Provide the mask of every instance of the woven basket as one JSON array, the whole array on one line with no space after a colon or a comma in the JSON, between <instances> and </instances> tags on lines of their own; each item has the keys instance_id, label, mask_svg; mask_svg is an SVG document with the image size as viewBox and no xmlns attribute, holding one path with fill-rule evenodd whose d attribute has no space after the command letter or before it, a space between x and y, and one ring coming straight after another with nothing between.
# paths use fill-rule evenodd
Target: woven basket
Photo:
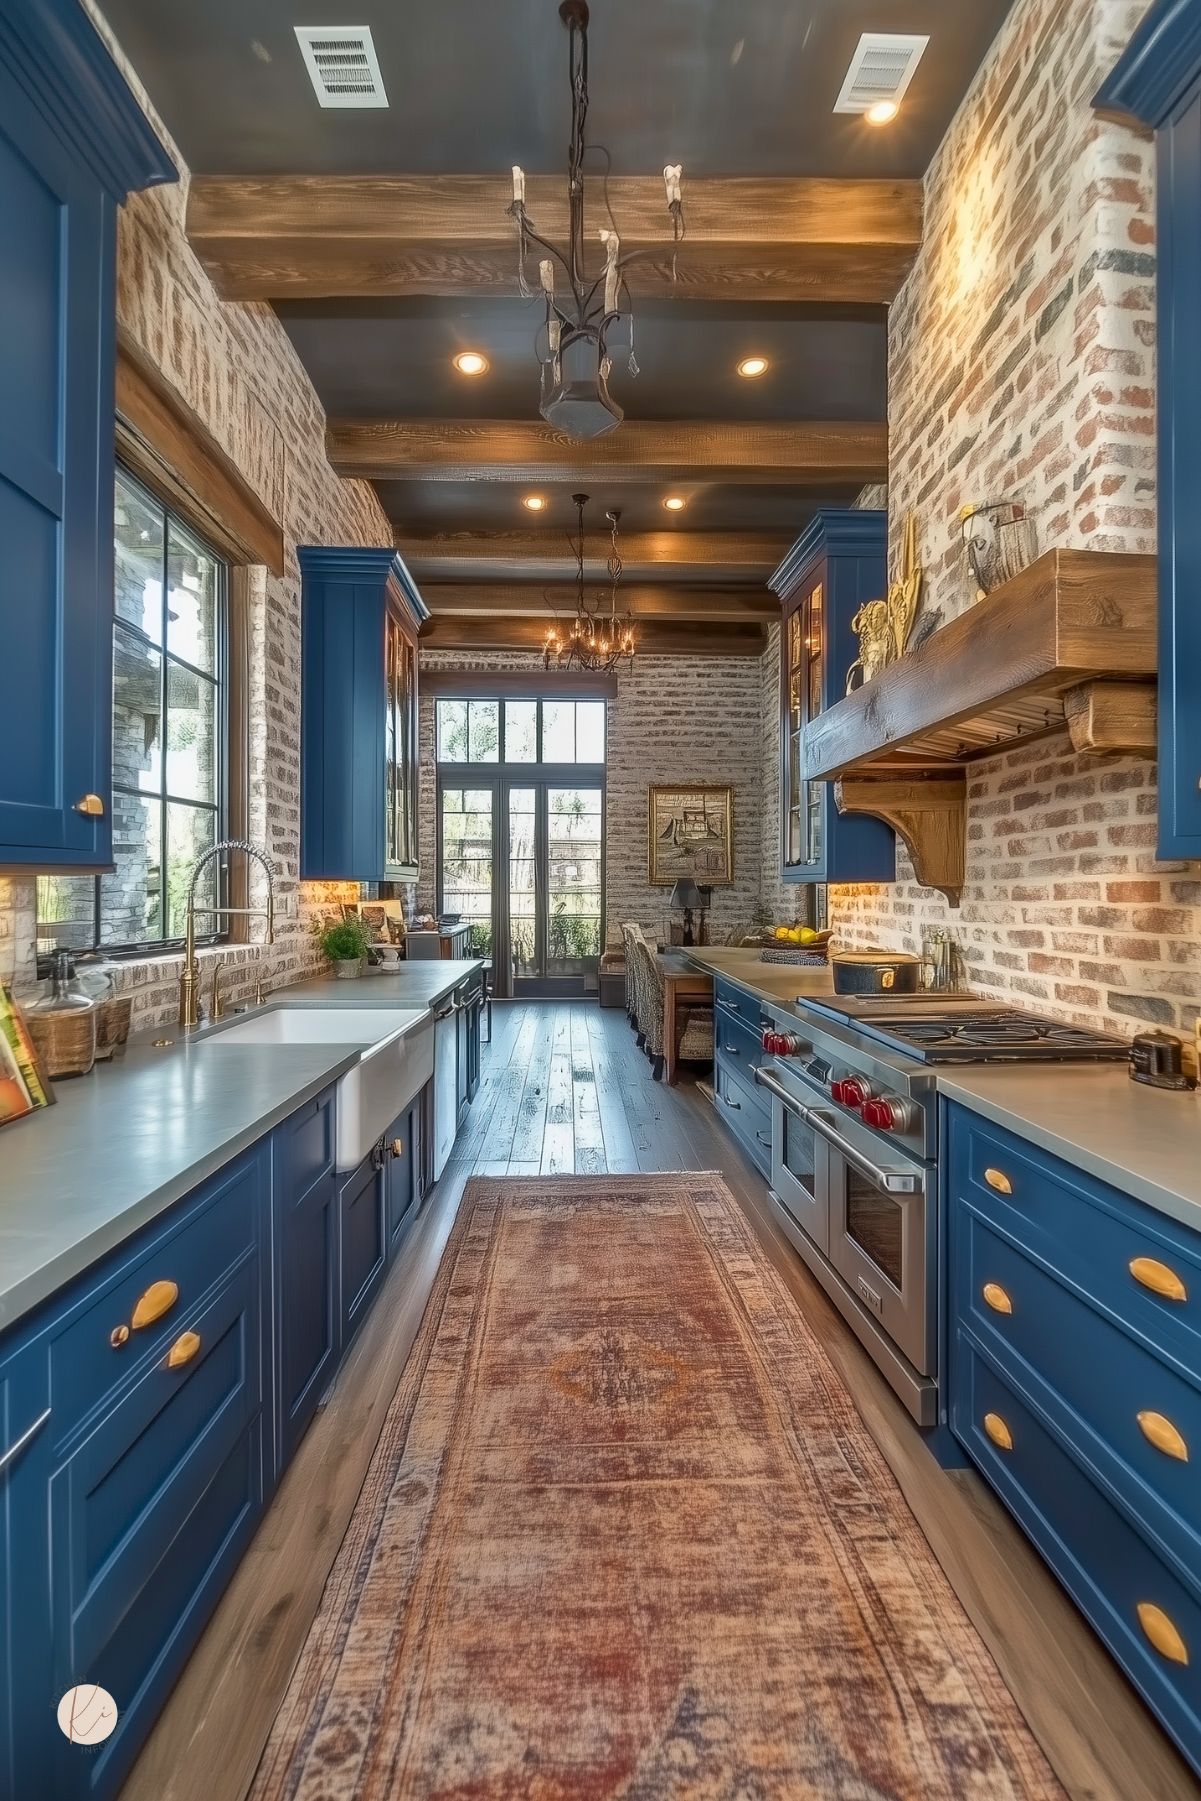
<instances>
[{"instance_id":1,"label":"woven basket","mask_svg":"<svg viewBox=\"0 0 1201 1801\"><path fill-rule=\"evenodd\" d=\"M50 1080L89 1073L96 1056L97 1009L90 1008L40 1014L32 1009L26 1014L26 1021L45 1074Z\"/></svg>"},{"instance_id":2,"label":"woven basket","mask_svg":"<svg viewBox=\"0 0 1201 1801\"><path fill-rule=\"evenodd\" d=\"M762 963L788 966L811 967L825 967L827 960L824 948L777 948L773 947L761 950L759 959Z\"/></svg>"},{"instance_id":3,"label":"woven basket","mask_svg":"<svg viewBox=\"0 0 1201 1801\"><path fill-rule=\"evenodd\" d=\"M112 996L96 1004L96 1061L110 1060L116 1051L125 1045L130 1031L132 1008L132 996Z\"/></svg>"}]
</instances>

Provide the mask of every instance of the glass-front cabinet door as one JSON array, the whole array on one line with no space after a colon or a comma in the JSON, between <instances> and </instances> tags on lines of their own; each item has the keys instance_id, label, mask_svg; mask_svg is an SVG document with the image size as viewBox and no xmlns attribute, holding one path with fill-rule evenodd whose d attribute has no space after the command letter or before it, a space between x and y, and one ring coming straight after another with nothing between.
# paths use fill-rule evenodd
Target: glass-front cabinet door
<instances>
[{"instance_id":1,"label":"glass-front cabinet door","mask_svg":"<svg viewBox=\"0 0 1201 1801\"><path fill-rule=\"evenodd\" d=\"M804 743L806 727L844 694L848 670L858 654L851 620L863 602L883 595L886 583L885 514L862 509L825 509L819 512L771 579L781 601L781 876L786 882L805 883L894 881L895 877L895 838L891 828L870 817L838 814L832 783L807 779Z\"/></svg>"},{"instance_id":2,"label":"glass-front cabinet door","mask_svg":"<svg viewBox=\"0 0 1201 1801\"><path fill-rule=\"evenodd\" d=\"M411 879L409 872L416 872L419 860L417 833L417 647L390 610L386 618L385 794L385 834L388 879Z\"/></svg>"}]
</instances>

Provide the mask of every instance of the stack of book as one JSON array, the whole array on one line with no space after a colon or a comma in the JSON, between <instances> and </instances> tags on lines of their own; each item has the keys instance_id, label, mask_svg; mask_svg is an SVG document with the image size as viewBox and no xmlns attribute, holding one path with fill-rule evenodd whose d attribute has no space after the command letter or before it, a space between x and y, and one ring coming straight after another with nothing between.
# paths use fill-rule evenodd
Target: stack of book
<instances>
[{"instance_id":1,"label":"stack of book","mask_svg":"<svg viewBox=\"0 0 1201 1801\"><path fill-rule=\"evenodd\" d=\"M23 1015L7 988L0 984L0 1125L22 1117L53 1102L54 1096L50 1084L44 1075Z\"/></svg>"}]
</instances>

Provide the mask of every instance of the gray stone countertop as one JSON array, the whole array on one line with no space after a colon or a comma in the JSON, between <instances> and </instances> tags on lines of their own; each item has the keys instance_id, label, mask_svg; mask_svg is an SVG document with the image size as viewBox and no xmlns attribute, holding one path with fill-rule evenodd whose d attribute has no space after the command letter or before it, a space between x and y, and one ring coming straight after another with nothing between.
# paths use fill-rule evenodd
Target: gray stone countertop
<instances>
[{"instance_id":1,"label":"gray stone countertop","mask_svg":"<svg viewBox=\"0 0 1201 1801\"><path fill-rule=\"evenodd\" d=\"M0 1128L0 1334L195 1188L359 1061L360 1048L348 1045L223 1047L218 1056L206 1049L204 1032L187 1041L171 1026L135 1034L125 1054L84 1077L55 1083L55 1105ZM431 1007L480 966L477 960L402 962L397 973L345 980L318 978L271 994L267 1006ZM156 1048L154 1039L175 1041Z\"/></svg>"},{"instance_id":2,"label":"gray stone countertop","mask_svg":"<svg viewBox=\"0 0 1201 1801\"><path fill-rule=\"evenodd\" d=\"M1125 1065L1060 1065L1049 1070L1047 1065L962 1067L938 1071L938 1088L943 1095L1188 1226L1201 1230L1201 1094L1160 1091L1132 1081Z\"/></svg>"},{"instance_id":3,"label":"gray stone countertop","mask_svg":"<svg viewBox=\"0 0 1201 1801\"><path fill-rule=\"evenodd\" d=\"M817 996L833 994L832 974L829 967L788 966L761 962L757 948L707 947L686 947L680 953L699 969L734 983L778 1011L799 1015L799 1010L794 1004L798 996Z\"/></svg>"}]
</instances>

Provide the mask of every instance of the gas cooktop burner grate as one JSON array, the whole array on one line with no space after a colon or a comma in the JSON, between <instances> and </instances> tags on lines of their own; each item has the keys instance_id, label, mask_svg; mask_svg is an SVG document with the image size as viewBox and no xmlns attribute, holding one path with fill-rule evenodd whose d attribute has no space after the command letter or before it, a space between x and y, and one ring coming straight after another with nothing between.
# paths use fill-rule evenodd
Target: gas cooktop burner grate
<instances>
[{"instance_id":1,"label":"gas cooktop burner grate","mask_svg":"<svg viewBox=\"0 0 1201 1801\"><path fill-rule=\"evenodd\" d=\"M940 1017L908 1021L871 1021L876 1035L926 1061L942 1061L1120 1059L1128 1055L1125 1041L1058 1022L1022 1014L948 1014Z\"/></svg>"}]
</instances>

